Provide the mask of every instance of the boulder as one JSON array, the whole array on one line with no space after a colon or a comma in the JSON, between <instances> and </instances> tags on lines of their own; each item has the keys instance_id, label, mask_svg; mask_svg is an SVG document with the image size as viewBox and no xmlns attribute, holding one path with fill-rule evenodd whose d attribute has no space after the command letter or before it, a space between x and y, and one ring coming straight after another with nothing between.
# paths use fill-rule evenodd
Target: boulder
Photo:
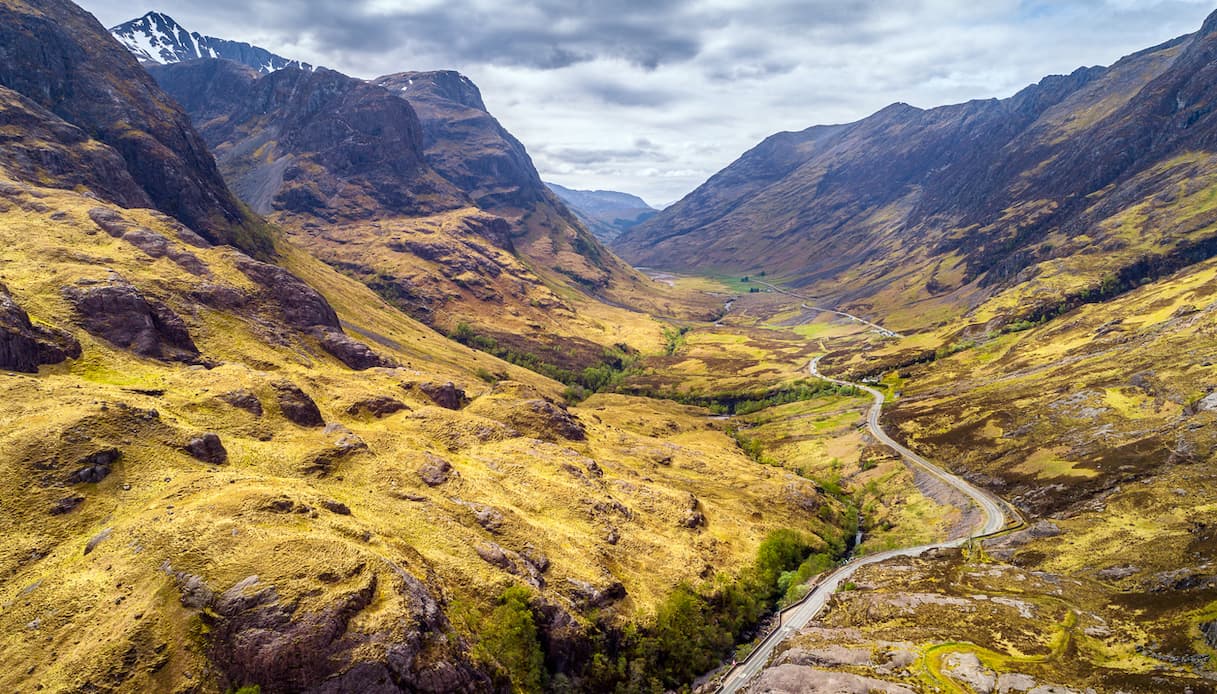
<instances>
[{"instance_id":1,"label":"boulder","mask_svg":"<svg viewBox=\"0 0 1217 694\"><path fill-rule=\"evenodd\" d=\"M237 390L220 395L218 399L232 406L246 411L252 414L256 417L261 417L264 411L262 403L255 394L248 390Z\"/></svg>"},{"instance_id":2,"label":"boulder","mask_svg":"<svg viewBox=\"0 0 1217 694\"><path fill-rule=\"evenodd\" d=\"M213 464L221 464L227 460L227 452L217 434L208 432L190 440L184 447L189 454L200 461Z\"/></svg>"},{"instance_id":3,"label":"boulder","mask_svg":"<svg viewBox=\"0 0 1217 694\"><path fill-rule=\"evenodd\" d=\"M409 411L409 407L399 400L385 396L374 396L353 403L347 410L347 414L356 416L365 415L370 415L377 418L382 418L401 411Z\"/></svg>"},{"instance_id":4,"label":"boulder","mask_svg":"<svg viewBox=\"0 0 1217 694\"><path fill-rule=\"evenodd\" d=\"M392 361L380 355L363 343L351 338L340 331L332 328L316 328L313 333L318 337L321 347L353 370L361 371L376 367L386 367L394 365Z\"/></svg>"},{"instance_id":5,"label":"boulder","mask_svg":"<svg viewBox=\"0 0 1217 694\"><path fill-rule=\"evenodd\" d=\"M570 587L573 601L583 610L598 609L605 607L626 597L627 592L623 584L618 581L613 581L603 587L596 587L589 583L568 577L567 582Z\"/></svg>"},{"instance_id":6,"label":"boulder","mask_svg":"<svg viewBox=\"0 0 1217 694\"><path fill-rule=\"evenodd\" d=\"M306 427L320 427L324 425L324 421L318 408L314 401L298 387L287 381L281 381L274 384L279 407L284 417L294 424Z\"/></svg>"},{"instance_id":7,"label":"boulder","mask_svg":"<svg viewBox=\"0 0 1217 694\"><path fill-rule=\"evenodd\" d=\"M418 469L419 476L427 486L435 487L444 484L457 474L448 461L428 452L424 454L426 462Z\"/></svg>"},{"instance_id":8,"label":"boulder","mask_svg":"<svg viewBox=\"0 0 1217 694\"><path fill-rule=\"evenodd\" d=\"M55 503L49 511L50 515L61 515L69 513L77 508L80 504L84 502L85 498L81 496L70 496L62 498Z\"/></svg>"},{"instance_id":9,"label":"boulder","mask_svg":"<svg viewBox=\"0 0 1217 694\"><path fill-rule=\"evenodd\" d=\"M89 483L97 483L109 475L112 465L121 458L121 452L115 448L107 448L84 457L77 462L78 469L68 478L68 483L72 484Z\"/></svg>"},{"instance_id":10,"label":"boulder","mask_svg":"<svg viewBox=\"0 0 1217 694\"><path fill-rule=\"evenodd\" d=\"M440 384L427 382L418 385L418 389L440 407L452 410L458 410L465 406L468 402L465 391L457 387L451 382Z\"/></svg>"},{"instance_id":11,"label":"boulder","mask_svg":"<svg viewBox=\"0 0 1217 694\"><path fill-rule=\"evenodd\" d=\"M321 506L327 510L338 515L351 515L351 510L346 504L333 500L325 500L321 502Z\"/></svg>"}]
</instances>

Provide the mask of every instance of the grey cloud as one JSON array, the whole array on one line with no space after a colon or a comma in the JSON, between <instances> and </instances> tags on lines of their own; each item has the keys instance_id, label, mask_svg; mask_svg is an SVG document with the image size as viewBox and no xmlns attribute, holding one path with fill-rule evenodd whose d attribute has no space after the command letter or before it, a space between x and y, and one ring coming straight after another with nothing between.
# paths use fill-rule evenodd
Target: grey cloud
<instances>
[{"instance_id":1,"label":"grey cloud","mask_svg":"<svg viewBox=\"0 0 1217 694\"><path fill-rule=\"evenodd\" d=\"M411 69L458 69L477 82L492 113L528 147L542 173L578 187L625 190L655 201L673 201L772 132L856 120L898 100L926 107L970 99L1007 96L1048 74L1067 73L1082 65L1109 64L1121 56L1198 28L1212 7L1211 0L673 0L285 0L156 0L157 6L193 31L255 43L281 54L364 77ZM77 0L109 25L136 15L129 0Z\"/></svg>"}]
</instances>

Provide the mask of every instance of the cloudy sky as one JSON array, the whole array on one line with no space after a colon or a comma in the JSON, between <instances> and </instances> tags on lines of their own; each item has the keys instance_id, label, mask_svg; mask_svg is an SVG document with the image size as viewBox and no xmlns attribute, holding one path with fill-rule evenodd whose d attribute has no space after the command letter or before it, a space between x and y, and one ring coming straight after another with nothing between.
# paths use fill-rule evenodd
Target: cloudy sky
<instances>
[{"instance_id":1,"label":"cloudy sky","mask_svg":"<svg viewBox=\"0 0 1217 694\"><path fill-rule=\"evenodd\" d=\"M166 12L191 31L254 43L270 50L365 78L402 70L458 69L478 83L490 111L526 144L544 178L573 187L615 189L639 194L654 205L675 201L770 133L859 119L897 100L925 108L975 98L1005 97L1045 75L1068 72L1080 66L1109 64L1121 56L1197 29L1216 3L1211 0L511 0L152 0L147 8L125 0L76 0L109 27L153 9Z\"/></svg>"}]
</instances>

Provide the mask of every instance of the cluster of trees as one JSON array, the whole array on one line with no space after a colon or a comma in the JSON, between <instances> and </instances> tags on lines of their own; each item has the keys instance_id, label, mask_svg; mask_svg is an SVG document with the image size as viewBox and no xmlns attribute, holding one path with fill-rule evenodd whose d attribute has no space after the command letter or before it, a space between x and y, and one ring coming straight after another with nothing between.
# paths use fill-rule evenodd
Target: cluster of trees
<instances>
[{"instance_id":1,"label":"cluster of trees","mask_svg":"<svg viewBox=\"0 0 1217 694\"><path fill-rule=\"evenodd\" d=\"M601 355L598 363L590 365L580 370L564 368L546 361L538 355L500 344L494 337L480 334L466 322L460 322L448 336L457 342L492 355L511 363L536 372L567 385L566 398L573 402L578 402L592 393L615 389L629 372L637 367L639 355L623 345L605 349ZM496 380L500 376L481 369L477 374L485 380Z\"/></svg>"},{"instance_id":2,"label":"cluster of trees","mask_svg":"<svg viewBox=\"0 0 1217 694\"><path fill-rule=\"evenodd\" d=\"M838 385L827 381L804 379L782 386L765 390L741 391L726 391L712 394L634 387L626 389L627 394L675 401L683 404L704 407L717 414L732 414L739 415L750 414L773 406L804 401L831 395L855 396L860 393L855 387Z\"/></svg>"},{"instance_id":3,"label":"cluster of trees","mask_svg":"<svg viewBox=\"0 0 1217 694\"><path fill-rule=\"evenodd\" d=\"M521 692L556 691L653 692L682 689L732 656L737 644L755 637L763 623L781 603L794 599L801 585L813 576L830 568L845 550L844 542L830 541L827 548L811 534L788 529L772 531L760 545L755 562L733 578L720 575L698 587L686 582L677 586L660 605L651 624L614 630L602 624L592 625L589 637L593 653L581 673L550 674L546 671L544 650L528 588L513 585L501 594L487 613L462 612L465 630L474 636L473 655L497 676L501 683Z\"/></svg>"}]
</instances>

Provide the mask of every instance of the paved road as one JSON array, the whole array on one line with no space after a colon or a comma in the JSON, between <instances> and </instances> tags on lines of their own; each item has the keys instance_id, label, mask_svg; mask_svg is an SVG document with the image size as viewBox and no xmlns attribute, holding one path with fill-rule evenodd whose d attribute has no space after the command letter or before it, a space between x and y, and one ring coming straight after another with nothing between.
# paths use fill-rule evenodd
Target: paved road
<instances>
[{"instance_id":1,"label":"paved road","mask_svg":"<svg viewBox=\"0 0 1217 694\"><path fill-rule=\"evenodd\" d=\"M909 463L958 490L969 498L981 511L983 519L970 533L938 543L885 551L857 558L836 569L816 586L801 605L788 614L781 628L758 646L746 660L728 673L719 690L726 694L732 694L747 684L764 668L777 645L811 621L825 606L832 594L860 568L896 557L919 555L928 550L961 546L973 538L993 533L1003 529L1007 522L1006 505L995 496L946 471L898 443L881 428L879 420L885 397L882 392L874 388L824 376L818 370L819 356L808 365L811 375L841 385L850 385L865 391L873 397L874 402L868 413L867 424L870 431L878 440L896 451Z\"/></svg>"},{"instance_id":2,"label":"paved road","mask_svg":"<svg viewBox=\"0 0 1217 694\"><path fill-rule=\"evenodd\" d=\"M903 335L860 317L843 311L801 303L802 308L841 316L865 325L887 337L903 337ZM752 282L768 287L777 292L807 301L807 297L789 290L767 282L753 279Z\"/></svg>"}]
</instances>

